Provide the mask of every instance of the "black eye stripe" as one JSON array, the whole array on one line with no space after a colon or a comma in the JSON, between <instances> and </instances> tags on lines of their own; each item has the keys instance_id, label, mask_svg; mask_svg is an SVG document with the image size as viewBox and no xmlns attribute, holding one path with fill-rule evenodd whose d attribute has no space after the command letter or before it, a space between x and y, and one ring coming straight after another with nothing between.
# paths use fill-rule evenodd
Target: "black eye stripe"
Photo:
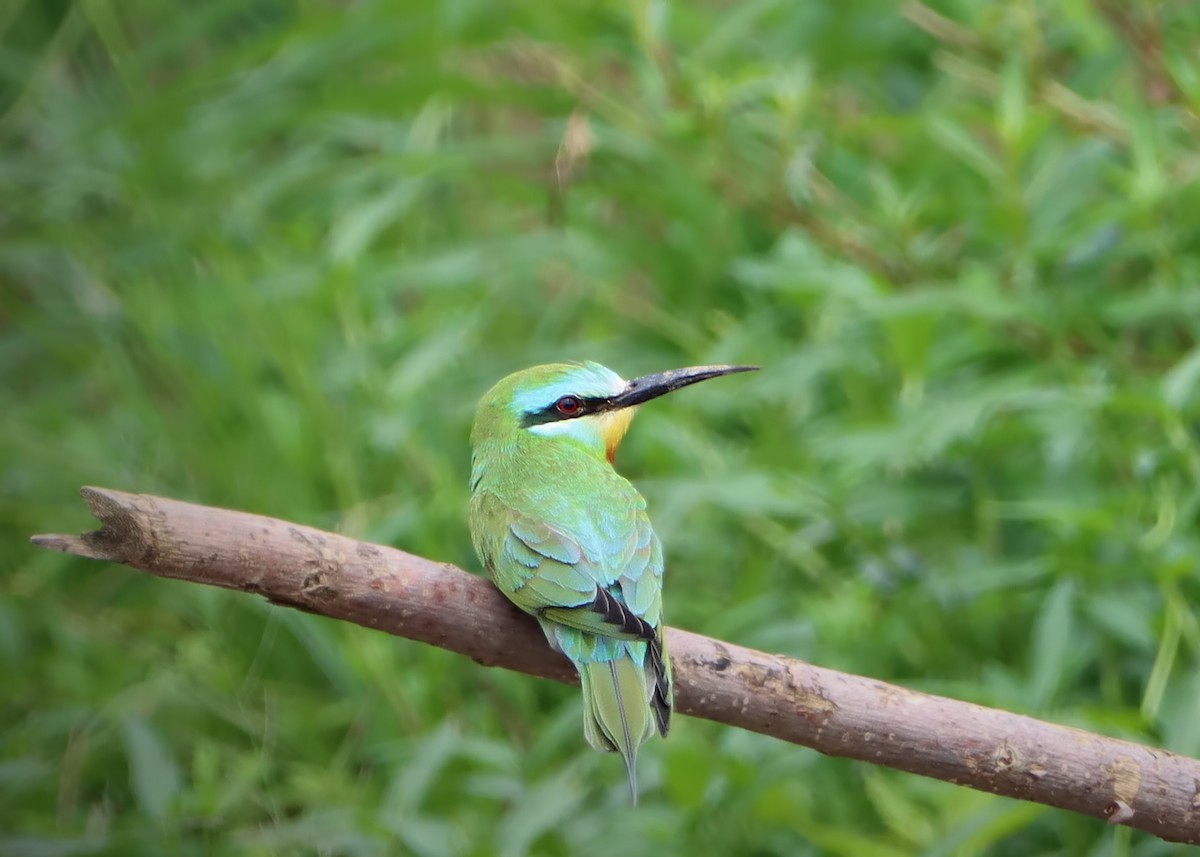
<instances>
[{"instance_id":1,"label":"black eye stripe","mask_svg":"<svg viewBox=\"0 0 1200 857\"><path fill-rule=\"evenodd\" d=\"M525 412L522 418L522 426L527 427L549 423L574 419L605 410L610 401L610 397L591 397L575 395L569 395L560 397L552 403L536 411ZM579 404L578 410L565 414L560 411L558 407L561 402L568 398L575 399Z\"/></svg>"}]
</instances>

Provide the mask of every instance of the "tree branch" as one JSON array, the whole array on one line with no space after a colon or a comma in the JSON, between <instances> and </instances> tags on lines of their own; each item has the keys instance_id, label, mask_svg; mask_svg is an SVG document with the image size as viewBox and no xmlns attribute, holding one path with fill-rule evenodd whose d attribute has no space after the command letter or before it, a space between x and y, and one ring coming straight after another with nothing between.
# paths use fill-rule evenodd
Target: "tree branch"
<instances>
[{"instance_id":1,"label":"tree branch","mask_svg":"<svg viewBox=\"0 0 1200 857\"><path fill-rule=\"evenodd\" d=\"M1170 841L1200 844L1200 760L965 702L925 694L670 628L667 637L675 669L678 711L843 756L1069 810L1144 830ZM499 666L568 683L578 683L570 663L549 649L535 623L510 604L489 582L450 565L271 518L100 488L83 488L82 495L103 527L81 536L40 535L31 540L42 547L129 566L162 576L259 594L274 603L340 619L449 649L489 666Z\"/></svg>"}]
</instances>

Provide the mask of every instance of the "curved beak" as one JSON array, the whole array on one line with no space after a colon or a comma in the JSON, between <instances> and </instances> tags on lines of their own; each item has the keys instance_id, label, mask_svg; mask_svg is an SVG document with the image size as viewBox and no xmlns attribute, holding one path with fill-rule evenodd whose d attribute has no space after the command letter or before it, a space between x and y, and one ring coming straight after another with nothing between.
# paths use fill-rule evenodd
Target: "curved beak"
<instances>
[{"instance_id":1,"label":"curved beak","mask_svg":"<svg viewBox=\"0 0 1200 857\"><path fill-rule=\"evenodd\" d=\"M715 365L683 368L640 377L630 380L620 394L608 400L606 407L610 409L617 409L635 406L673 391L692 384L720 376L757 370L761 367L750 365Z\"/></svg>"}]
</instances>

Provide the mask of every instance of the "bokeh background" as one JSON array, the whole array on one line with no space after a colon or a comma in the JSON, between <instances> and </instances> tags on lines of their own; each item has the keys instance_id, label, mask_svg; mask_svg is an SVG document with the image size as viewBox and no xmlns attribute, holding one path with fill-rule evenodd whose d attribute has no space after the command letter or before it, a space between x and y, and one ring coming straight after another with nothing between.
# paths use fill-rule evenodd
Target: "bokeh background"
<instances>
[{"instance_id":1,"label":"bokeh background","mask_svg":"<svg viewBox=\"0 0 1200 857\"><path fill-rule=\"evenodd\" d=\"M581 736L578 691L483 667L437 650L226 593L33 550L30 533L89 529L81 483L155 493L297 520L475 568L465 521L469 423L478 397L501 374L542 361L597 358L627 376L701 362L761 362L765 372L700 387L642 409L618 464L645 492L668 554L668 615L672 624L826 665L1200 756L1200 434L1200 4L1098 1L786 2L271 0L13 0L0 8L0 853L8 855L803 855L1167 855L1179 849L1098 821L842 760L689 718L641 753L642 803L631 809L620 760L590 752Z\"/></svg>"}]
</instances>

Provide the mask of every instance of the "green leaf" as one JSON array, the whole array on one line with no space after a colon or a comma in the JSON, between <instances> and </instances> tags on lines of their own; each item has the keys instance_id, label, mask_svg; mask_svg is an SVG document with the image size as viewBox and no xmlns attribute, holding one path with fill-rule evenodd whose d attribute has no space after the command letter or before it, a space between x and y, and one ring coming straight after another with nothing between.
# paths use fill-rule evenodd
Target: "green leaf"
<instances>
[{"instance_id":1,"label":"green leaf","mask_svg":"<svg viewBox=\"0 0 1200 857\"><path fill-rule=\"evenodd\" d=\"M1045 599L1033 629L1030 650L1030 672L1029 693L1030 705L1035 710L1043 710L1050 704L1067 675L1068 661L1073 640L1075 585L1073 580L1063 579L1056 584Z\"/></svg>"},{"instance_id":2,"label":"green leaf","mask_svg":"<svg viewBox=\"0 0 1200 857\"><path fill-rule=\"evenodd\" d=\"M879 770L866 770L864 782L869 800L882 821L897 837L919 848L937 840L935 826L927 810L919 804L893 775Z\"/></svg>"},{"instance_id":3,"label":"green leaf","mask_svg":"<svg viewBox=\"0 0 1200 857\"><path fill-rule=\"evenodd\" d=\"M1197 712L1200 701L1200 664L1192 669L1191 675L1183 674L1168 684L1158 715L1163 725L1163 746L1171 751L1194 758L1200 755L1200 717Z\"/></svg>"},{"instance_id":4,"label":"green leaf","mask_svg":"<svg viewBox=\"0 0 1200 857\"><path fill-rule=\"evenodd\" d=\"M131 787L140 808L144 814L161 823L166 822L172 804L182 785L178 768L167 746L153 726L138 716L130 715L123 720L122 728Z\"/></svg>"},{"instance_id":5,"label":"green leaf","mask_svg":"<svg viewBox=\"0 0 1200 857\"><path fill-rule=\"evenodd\" d=\"M1182 613L1186 609L1177 598L1169 594L1164 609L1165 619L1157 653L1143 695L1141 709L1144 717L1150 721L1156 720L1170 676L1179 652L1182 628Z\"/></svg>"},{"instance_id":6,"label":"green leaf","mask_svg":"<svg viewBox=\"0 0 1200 857\"><path fill-rule=\"evenodd\" d=\"M990 183L998 185L1003 181L1004 175L1003 168L994 155L974 136L966 129L944 115L935 115L930 121L930 133L934 140L965 164L970 167Z\"/></svg>"},{"instance_id":7,"label":"green leaf","mask_svg":"<svg viewBox=\"0 0 1200 857\"><path fill-rule=\"evenodd\" d=\"M379 234L391 223L401 218L418 201L421 185L415 180L400 180L370 200L356 200L346 213L334 223L329 239L329 254L336 262L354 261L365 252Z\"/></svg>"},{"instance_id":8,"label":"green leaf","mask_svg":"<svg viewBox=\"0 0 1200 857\"><path fill-rule=\"evenodd\" d=\"M519 857L530 852L531 847L546 833L568 824L570 818L583 802L585 795L581 789L576 766L567 764L563 769L529 789L520 797L506 817L498 832L501 857Z\"/></svg>"},{"instance_id":9,"label":"green leaf","mask_svg":"<svg viewBox=\"0 0 1200 857\"><path fill-rule=\"evenodd\" d=\"M1005 63L1001 79L1001 92L997 107L997 123L1001 137L1010 147L1015 145L1022 139L1026 126L1028 109L1026 91L1025 59L1018 54L1010 55Z\"/></svg>"},{"instance_id":10,"label":"green leaf","mask_svg":"<svg viewBox=\"0 0 1200 857\"><path fill-rule=\"evenodd\" d=\"M1193 349L1167 372L1162 381L1162 394L1167 403L1177 410L1182 410L1195 399L1197 383L1200 382L1200 346Z\"/></svg>"}]
</instances>

